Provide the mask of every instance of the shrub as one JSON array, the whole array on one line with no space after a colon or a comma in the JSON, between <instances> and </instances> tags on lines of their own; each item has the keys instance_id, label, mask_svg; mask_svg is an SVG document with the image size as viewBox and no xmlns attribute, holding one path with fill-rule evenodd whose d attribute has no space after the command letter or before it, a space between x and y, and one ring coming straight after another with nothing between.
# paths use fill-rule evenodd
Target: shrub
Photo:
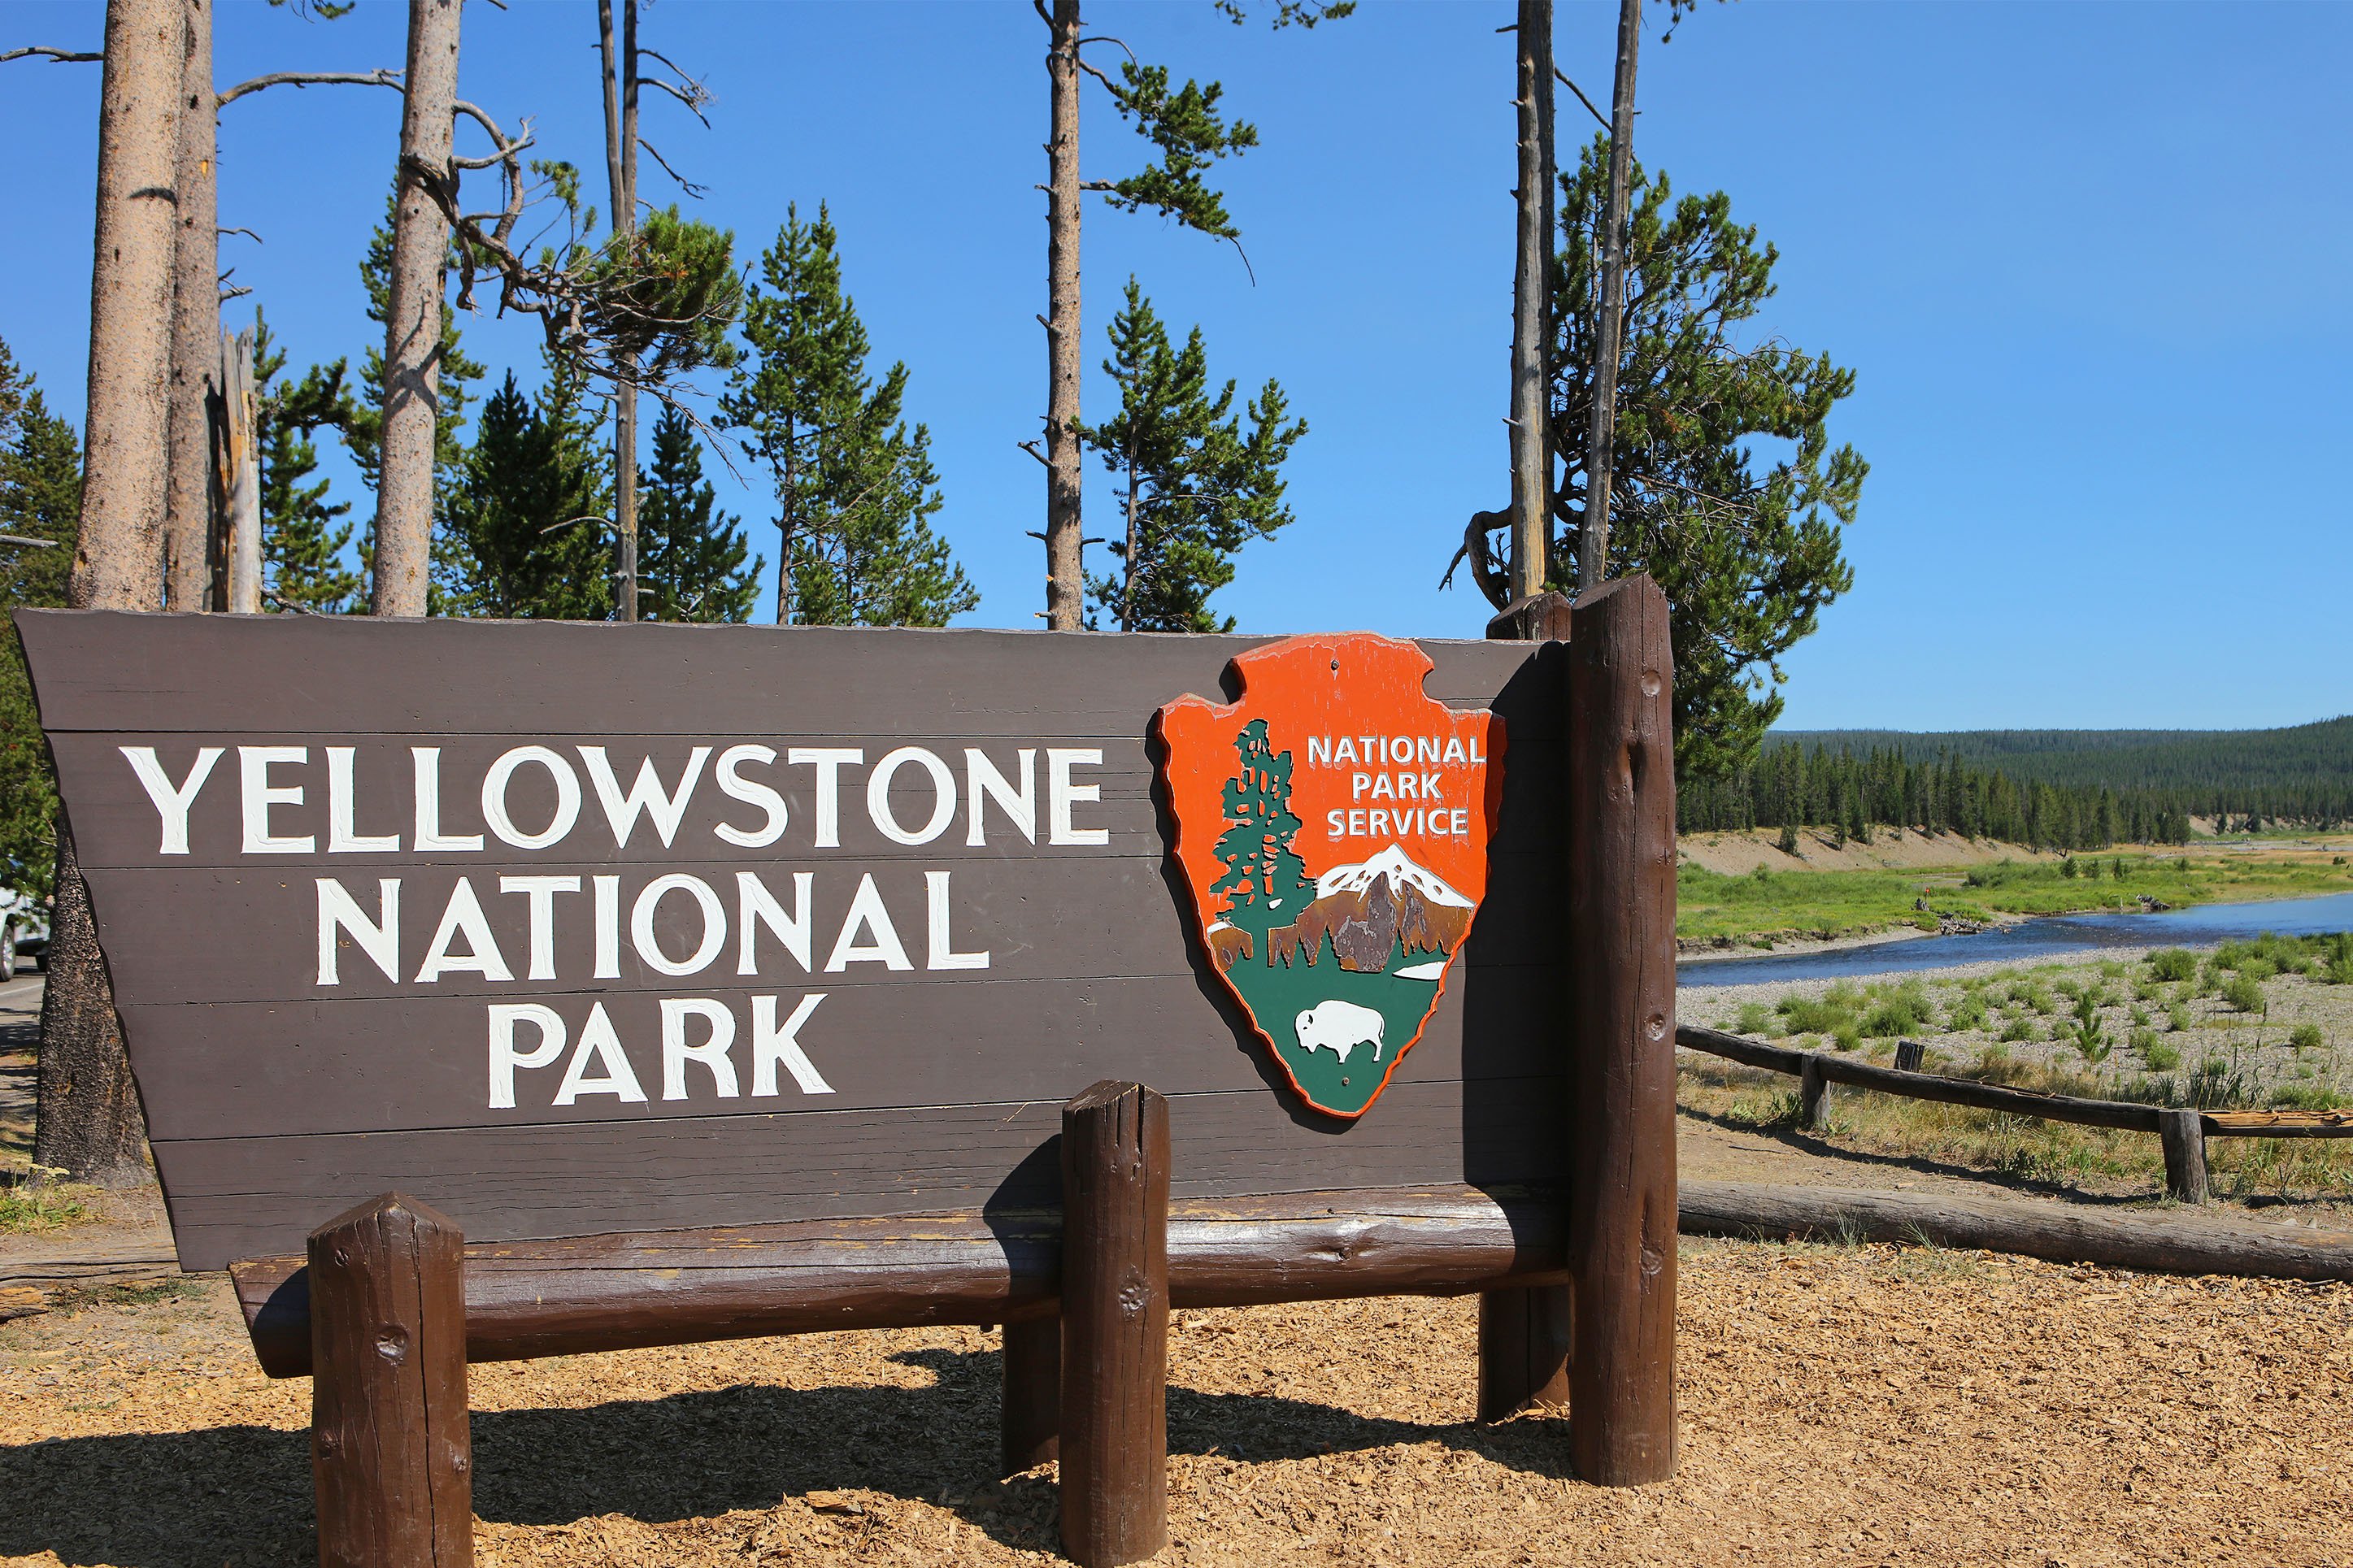
<instances>
[{"instance_id":1,"label":"shrub","mask_svg":"<svg viewBox=\"0 0 2353 1568\"><path fill-rule=\"evenodd\" d=\"M1781 853L1794 857L1799 854L1799 840L1798 830L1793 823L1781 826L1776 846Z\"/></svg>"},{"instance_id":2,"label":"shrub","mask_svg":"<svg viewBox=\"0 0 2353 1568\"><path fill-rule=\"evenodd\" d=\"M2147 1065L2152 1071L2169 1072L2179 1068L2180 1058L2178 1048L2149 1035L2145 1044L2136 1036L2135 1044L2139 1049Z\"/></svg>"},{"instance_id":3,"label":"shrub","mask_svg":"<svg viewBox=\"0 0 2353 1568\"><path fill-rule=\"evenodd\" d=\"M1735 1032L1745 1035L1763 1035L1770 1032L1775 1018L1771 1011L1759 1002L1751 1001L1741 1005L1735 1026Z\"/></svg>"},{"instance_id":4,"label":"shrub","mask_svg":"<svg viewBox=\"0 0 2353 1568\"><path fill-rule=\"evenodd\" d=\"M2161 949L2147 955L2147 962L2152 979L2162 982L2180 982L2193 979L2199 964L2194 954L2184 948Z\"/></svg>"},{"instance_id":5,"label":"shrub","mask_svg":"<svg viewBox=\"0 0 2353 1568\"><path fill-rule=\"evenodd\" d=\"M2169 1032L2182 1032L2191 1027L2191 1016L2186 1005L2177 1001L2168 1007L2167 1016L2167 1026Z\"/></svg>"},{"instance_id":6,"label":"shrub","mask_svg":"<svg viewBox=\"0 0 2353 1568\"><path fill-rule=\"evenodd\" d=\"M1841 1022L1831 1035L1831 1044L1841 1052L1854 1052L1859 1047L1862 1040L1852 1019Z\"/></svg>"},{"instance_id":7,"label":"shrub","mask_svg":"<svg viewBox=\"0 0 2353 1568\"><path fill-rule=\"evenodd\" d=\"M2033 1037L2031 1026L2023 1016L2010 1017L2003 1026L1999 1036L1999 1042L2028 1041Z\"/></svg>"},{"instance_id":8,"label":"shrub","mask_svg":"<svg viewBox=\"0 0 2353 1568\"><path fill-rule=\"evenodd\" d=\"M2276 1087L2267 1098L2269 1104L2274 1108L2326 1110L2342 1109L2347 1103L2345 1097L2331 1088L2316 1085L2296 1085Z\"/></svg>"},{"instance_id":9,"label":"shrub","mask_svg":"<svg viewBox=\"0 0 2353 1568\"><path fill-rule=\"evenodd\" d=\"M2259 1013L2264 1010L2265 1003L2262 986L2253 978L2242 974L2230 980L2221 989L2221 997L2227 1004L2242 1013Z\"/></svg>"},{"instance_id":10,"label":"shrub","mask_svg":"<svg viewBox=\"0 0 2353 1568\"><path fill-rule=\"evenodd\" d=\"M1798 996L1785 996L1777 1003L1776 1009L1783 1017L1791 1032L1804 1034L1828 1033L1849 1021L1848 1009L1831 1005L1827 999Z\"/></svg>"},{"instance_id":11,"label":"shrub","mask_svg":"<svg viewBox=\"0 0 2353 1568\"><path fill-rule=\"evenodd\" d=\"M2296 1025L2290 1033L2289 1041L2291 1047L2298 1052L2320 1049L2324 1043L2322 1033L2317 1026L2310 1023Z\"/></svg>"},{"instance_id":12,"label":"shrub","mask_svg":"<svg viewBox=\"0 0 2353 1568\"><path fill-rule=\"evenodd\" d=\"M1988 1008L1986 996L1980 992L1973 992L1957 998L1949 1005L1946 1023L1947 1031L1955 1033L1982 1029L1987 1026Z\"/></svg>"},{"instance_id":13,"label":"shrub","mask_svg":"<svg viewBox=\"0 0 2353 1568\"><path fill-rule=\"evenodd\" d=\"M2150 1022L2150 1016L2146 1007L2135 1005L2129 1015L2131 1024L2137 1027L2147 1027Z\"/></svg>"},{"instance_id":14,"label":"shrub","mask_svg":"<svg viewBox=\"0 0 2353 1568\"><path fill-rule=\"evenodd\" d=\"M1905 987L1884 996L1864 1019L1860 1033L1868 1037L1883 1038L1921 1032L1930 1016L1929 1005L1925 995L1915 987Z\"/></svg>"}]
</instances>

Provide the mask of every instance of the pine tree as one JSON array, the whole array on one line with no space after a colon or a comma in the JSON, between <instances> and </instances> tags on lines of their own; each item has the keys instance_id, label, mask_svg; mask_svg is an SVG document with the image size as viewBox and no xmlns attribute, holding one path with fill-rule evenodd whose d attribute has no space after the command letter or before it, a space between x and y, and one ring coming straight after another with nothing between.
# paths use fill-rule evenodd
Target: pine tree
<instances>
[{"instance_id":1,"label":"pine tree","mask_svg":"<svg viewBox=\"0 0 2353 1568\"><path fill-rule=\"evenodd\" d=\"M80 500L79 441L69 423L50 414L40 392L0 342L0 532L56 542L50 548L0 544L0 608L64 605L77 534ZM57 852L54 830L57 794L19 642L11 633L0 656L0 880L19 892L45 896L53 881Z\"/></svg>"},{"instance_id":2,"label":"pine tree","mask_svg":"<svg viewBox=\"0 0 2353 1568\"><path fill-rule=\"evenodd\" d=\"M1282 499L1282 465L1308 427L1303 421L1286 421L1287 399L1272 379L1247 406L1249 434L1233 408L1236 384L1230 380L1210 396L1202 332L1195 326L1182 350L1174 349L1166 329L1132 276L1111 331L1112 354L1103 367L1122 389L1121 412L1102 426L1082 426L1081 435L1121 481L1124 534L1108 546L1122 568L1113 575L1088 579L1095 608L1124 631L1222 632L1236 623L1212 615L1208 599L1235 576L1234 556L1249 540L1270 537L1294 517Z\"/></svg>"},{"instance_id":3,"label":"pine tree","mask_svg":"<svg viewBox=\"0 0 2353 1568\"><path fill-rule=\"evenodd\" d=\"M312 431L339 423L351 405L343 385L343 363L311 367L299 382L282 388L275 384L288 359L284 350L276 350L263 314L257 310L254 353L255 437L259 479L262 548L270 593L264 608L293 607L318 613L343 613L356 607L364 580L343 564L343 553L352 540L353 526L339 521L351 510L350 503L327 503L328 480L310 480L318 467Z\"/></svg>"},{"instance_id":4,"label":"pine tree","mask_svg":"<svg viewBox=\"0 0 2353 1568\"><path fill-rule=\"evenodd\" d=\"M445 517L435 541L433 613L510 618L606 619L614 604L606 464L595 424L583 415L580 374L557 362L536 400L524 397L512 372L481 410L474 443L448 494Z\"/></svg>"},{"instance_id":5,"label":"pine tree","mask_svg":"<svg viewBox=\"0 0 2353 1568\"><path fill-rule=\"evenodd\" d=\"M823 206L816 222L803 224L793 206L745 296L743 327L752 354L736 368L720 405L722 419L773 475L782 552L777 612L778 624L938 626L977 605L978 595L927 521L943 505L923 425L909 430L902 415L907 367L896 363L877 385L865 373L868 336L841 285L837 234Z\"/></svg>"},{"instance_id":6,"label":"pine tree","mask_svg":"<svg viewBox=\"0 0 2353 1568\"><path fill-rule=\"evenodd\" d=\"M1292 844L1302 824L1290 806L1293 764L1289 752L1274 752L1264 720L1253 720L1236 736L1239 773L1223 785L1222 799L1227 827L1212 850L1225 870L1209 890L1229 895L1225 921L1248 933L1264 963L1273 963L1266 934L1272 928L1293 924L1313 900L1315 889Z\"/></svg>"},{"instance_id":7,"label":"pine tree","mask_svg":"<svg viewBox=\"0 0 2353 1568\"><path fill-rule=\"evenodd\" d=\"M641 473L638 494L642 616L649 619L738 623L749 620L756 603L764 559L750 559L747 541L734 516L715 510L715 489L704 480L699 445L688 419L675 407L666 405L653 433L652 468Z\"/></svg>"}]
</instances>

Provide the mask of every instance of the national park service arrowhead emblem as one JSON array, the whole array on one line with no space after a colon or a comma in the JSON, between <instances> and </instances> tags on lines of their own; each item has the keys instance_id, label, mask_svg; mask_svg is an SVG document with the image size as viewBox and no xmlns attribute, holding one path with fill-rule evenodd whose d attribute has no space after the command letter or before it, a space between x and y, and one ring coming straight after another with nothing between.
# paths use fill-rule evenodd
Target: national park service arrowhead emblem
<instances>
[{"instance_id":1,"label":"national park service arrowhead emblem","mask_svg":"<svg viewBox=\"0 0 2353 1568\"><path fill-rule=\"evenodd\" d=\"M1432 1016L1485 889L1488 844L1500 805L1504 726L1490 710L1453 711L1423 691L1433 661L1412 643L1356 634L1294 637L1235 658L1240 700L1221 706L1190 695L1159 710L1163 774L1176 824L1176 850L1193 900L1205 952L1303 1100L1341 1119L1361 1117L1386 1086Z\"/></svg>"}]
</instances>

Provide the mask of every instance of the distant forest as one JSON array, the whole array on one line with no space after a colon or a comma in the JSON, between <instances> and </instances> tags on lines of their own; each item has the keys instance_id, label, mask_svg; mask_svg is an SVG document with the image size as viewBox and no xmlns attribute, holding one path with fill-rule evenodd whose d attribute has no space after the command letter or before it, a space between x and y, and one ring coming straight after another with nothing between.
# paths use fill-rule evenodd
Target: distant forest
<instances>
[{"instance_id":1,"label":"distant forest","mask_svg":"<svg viewBox=\"0 0 2353 1568\"><path fill-rule=\"evenodd\" d=\"M1989 731L1926 734L1887 731L1793 731L1770 734L1757 763L1719 777L1687 777L1679 787L1679 825L1687 831L1781 826L1828 828L1846 837L1867 837L1872 825L1915 826L2065 849L2102 848L2115 842L2183 842L2192 816L2213 818L2233 831L2284 824L2328 830L2353 820L2353 715L2308 725L2263 731Z\"/></svg>"}]
</instances>

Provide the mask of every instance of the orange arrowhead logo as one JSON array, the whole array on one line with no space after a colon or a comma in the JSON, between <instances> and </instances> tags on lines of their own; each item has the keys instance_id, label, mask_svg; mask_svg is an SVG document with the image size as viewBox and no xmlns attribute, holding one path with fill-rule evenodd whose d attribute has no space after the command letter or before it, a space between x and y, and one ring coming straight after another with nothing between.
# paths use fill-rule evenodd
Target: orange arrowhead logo
<instances>
[{"instance_id":1,"label":"orange arrowhead logo","mask_svg":"<svg viewBox=\"0 0 2353 1568\"><path fill-rule=\"evenodd\" d=\"M1423 691L1432 661L1415 645L1365 634L1295 637L1238 656L1232 662L1242 697L1229 706L1189 696L1161 708L1162 770L1205 952L1301 1097L1320 1111L1352 1120L1368 1110L1428 1025L1485 890L1488 845L1500 805L1504 722L1490 710L1453 711Z\"/></svg>"}]
</instances>

